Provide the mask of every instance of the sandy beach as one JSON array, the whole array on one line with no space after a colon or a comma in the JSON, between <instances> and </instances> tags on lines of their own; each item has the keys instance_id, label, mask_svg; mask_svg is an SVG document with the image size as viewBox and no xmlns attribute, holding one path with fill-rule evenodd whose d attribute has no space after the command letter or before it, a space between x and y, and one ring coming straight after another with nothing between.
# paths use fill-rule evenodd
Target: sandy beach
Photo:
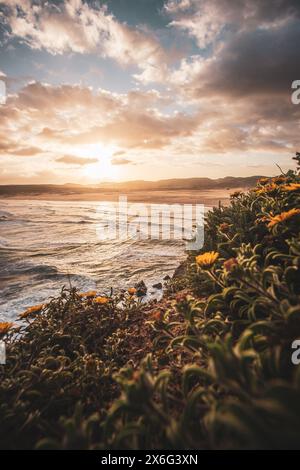
<instances>
[{"instance_id":1,"label":"sandy beach","mask_svg":"<svg viewBox=\"0 0 300 470\"><path fill-rule=\"evenodd\" d=\"M30 200L69 201L109 201L114 202L118 201L119 196L127 196L128 202L153 203L166 203L203 204L209 206L217 206L220 202L225 206L228 202L231 194L239 190L244 190L248 188L231 188L229 189L190 190L180 190L176 191L172 190L142 191L128 191L128 193L112 191L82 191L70 189L65 189L56 193L54 192L18 192L7 195L2 195L0 199L6 199L4 198L23 200L23 199Z\"/></svg>"}]
</instances>

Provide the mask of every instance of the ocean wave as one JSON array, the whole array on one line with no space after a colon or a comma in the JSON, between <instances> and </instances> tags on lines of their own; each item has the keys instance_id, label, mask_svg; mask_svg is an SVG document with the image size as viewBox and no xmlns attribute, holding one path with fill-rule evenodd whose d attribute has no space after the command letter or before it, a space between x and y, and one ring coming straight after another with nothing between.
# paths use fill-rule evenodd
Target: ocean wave
<instances>
[{"instance_id":1,"label":"ocean wave","mask_svg":"<svg viewBox=\"0 0 300 470\"><path fill-rule=\"evenodd\" d=\"M3 249L7 249L9 242L8 240L3 237L0 237L0 249L3 248Z\"/></svg>"},{"instance_id":2,"label":"ocean wave","mask_svg":"<svg viewBox=\"0 0 300 470\"><path fill-rule=\"evenodd\" d=\"M14 218L14 215L11 213L7 211L0 210L0 221L5 221L10 220Z\"/></svg>"},{"instance_id":3,"label":"ocean wave","mask_svg":"<svg viewBox=\"0 0 300 470\"><path fill-rule=\"evenodd\" d=\"M11 220L8 224L2 225L4 237L0 237L0 258L1 268L0 273L1 283L0 310L12 318L28 305L47 301L50 296L58 295L62 286L71 284L81 290L97 289L101 291L111 287L117 289L132 285L142 279L150 287L156 282L161 282L164 275L173 271L180 260L184 244L181 240L169 240L139 239L143 234L141 228L138 238L120 238L100 240L98 228L108 227L114 213L100 212L96 206L87 204L78 206L74 204L40 203L36 205L23 202L9 205L9 211L0 211L0 216L6 217L5 221Z\"/></svg>"}]
</instances>

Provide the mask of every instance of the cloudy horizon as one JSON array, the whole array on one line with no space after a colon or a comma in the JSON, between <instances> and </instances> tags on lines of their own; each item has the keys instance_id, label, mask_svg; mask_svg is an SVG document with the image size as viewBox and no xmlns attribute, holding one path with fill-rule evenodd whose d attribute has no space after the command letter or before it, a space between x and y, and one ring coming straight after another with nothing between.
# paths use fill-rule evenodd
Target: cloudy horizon
<instances>
[{"instance_id":1,"label":"cloudy horizon","mask_svg":"<svg viewBox=\"0 0 300 470\"><path fill-rule=\"evenodd\" d=\"M102 181L155 180L171 178L273 175L278 173L278 164L284 171L291 166L291 157L300 147L299 126L300 106L291 103L292 82L300 78L300 64L298 48L300 41L300 2L295 0L142 0L138 2L127 0L88 1L78 0L52 1L8 0L0 3L0 79L5 82L7 93L6 102L0 105L0 147L1 157L0 184L37 183L96 183Z\"/></svg>"}]
</instances>

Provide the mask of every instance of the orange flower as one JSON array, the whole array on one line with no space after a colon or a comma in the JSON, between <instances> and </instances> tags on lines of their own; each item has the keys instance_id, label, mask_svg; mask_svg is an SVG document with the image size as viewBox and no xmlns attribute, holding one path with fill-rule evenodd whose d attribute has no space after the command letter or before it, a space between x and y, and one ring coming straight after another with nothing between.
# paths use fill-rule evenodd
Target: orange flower
<instances>
[{"instance_id":1,"label":"orange flower","mask_svg":"<svg viewBox=\"0 0 300 470\"><path fill-rule=\"evenodd\" d=\"M132 295L136 294L137 291L136 288L132 287L130 288L128 288L128 292L131 296Z\"/></svg>"},{"instance_id":2,"label":"orange flower","mask_svg":"<svg viewBox=\"0 0 300 470\"><path fill-rule=\"evenodd\" d=\"M234 268L238 266L238 262L236 258L231 258L226 261L225 261L223 265L225 269L227 272L231 272Z\"/></svg>"},{"instance_id":3,"label":"orange flower","mask_svg":"<svg viewBox=\"0 0 300 470\"><path fill-rule=\"evenodd\" d=\"M281 183L285 181L286 181L286 177L284 176L278 176L276 177L275 177L271 180L275 183Z\"/></svg>"},{"instance_id":4,"label":"orange flower","mask_svg":"<svg viewBox=\"0 0 300 470\"><path fill-rule=\"evenodd\" d=\"M155 311L157 312L153 312L151 315L151 318L156 321L161 321L163 317L163 316L162 312L159 311Z\"/></svg>"},{"instance_id":5,"label":"orange flower","mask_svg":"<svg viewBox=\"0 0 300 470\"><path fill-rule=\"evenodd\" d=\"M263 185L267 183L268 183L269 179L270 178L262 178L257 182L262 185Z\"/></svg>"},{"instance_id":6,"label":"orange flower","mask_svg":"<svg viewBox=\"0 0 300 470\"><path fill-rule=\"evenodd\" d=\"M108 303L110 299L106 297L102 296L101 296L94 298L93 302L94 301L96 303L100 304L104 304Z\"/></svg>"},{"instance_id":7,"label":"orange flower","mask_svg":"<svg viewBox=\"0 0 300 470\"><path fill-rule=\"evenodd\" d=\"M206 252L203 254L197 256L196 259L196 263L203 269L208 269L213 266L214 262L215 263L219 256L219 253L214 251L209 251L211 252Z\"/></svg>"},{"instance_id":8,"label":"orange flower","mask_svg":"<svg viewBox=\"0 0 300 470\"><path fill-rule=\"evenodd\" d=\"M14 325L14 323L10 322L0 322L0 334L1 336L6 334Z\"/></svg>"},{"instance_id":9,"label":"orange flower","mask_svg":"<svg viewBox=\"0 0 300 470\"><path fill-rule=\"evenodd\" d=\"M222 233L226 233L228 232L230 227L228 223L222 223L219 227L219 228Z\"/></svg>"},{"instance_id":10,"label":"orange flower","mask_svg":"<svg viewBox=\"0 0 300 470\"><path fill-rule=\"evenodd\" d=\"M33 306L28 308L21 314L18 316L22 319L26 318L31 315L34 314L38 313L44 308L45 304L38 304L40 305Z\"/></svg>"},{"instance_id":11,"label":"orange flower","mask_svg":"<svg viewBox=\"0 0 300 470\"><path fill-rule=\"evenodd\" d=\"M271 228L277 225L278 224L283 222L295 216L300 214L300 209L298 209L294 208L290 210L269 218L270 222L268 224L268 228Z\"/></svg>"},{"instance_id":12,"label":"orange flower","mask_svg":"<svg viewBox=\"0 0 300 470\"><path fill-rule=\"evenodd\" d=\"M262 188L259 188L255 189L255 192L258 194L262 194L272 192L278 189L278 185L274 184L276 183L271 183L269 184L268 184Z\"/></svg>"},{"instance_id":13,"label":"orange flower","mask_svg":"<svg viewBox=\"0 0 300 470\"><path fill-rule=\"evenodd\" d=\"M96 297L97 293L97 291L87 291L89 292L80 293L79 296L81 298L85 297L87 298L91 298Z\"/></svg>"},{"instance_id":14,"label":"orange flower","mask_svg":"<svg viewBox=\"0 0 300 470\"><path fill-rule=\"evenodd\" d=\"M294 191L299 191L300 189L300 183L290 183L290 184L282 186L282 189L285 191L291 192Z\"/></svg>"}]
</instances>

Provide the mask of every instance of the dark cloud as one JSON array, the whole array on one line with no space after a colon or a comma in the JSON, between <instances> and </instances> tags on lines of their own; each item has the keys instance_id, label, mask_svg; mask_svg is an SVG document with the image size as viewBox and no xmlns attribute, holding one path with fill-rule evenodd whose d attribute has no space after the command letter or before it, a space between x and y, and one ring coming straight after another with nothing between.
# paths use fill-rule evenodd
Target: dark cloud
<instances>
[{"instance_id":1,"label":"dark cloud","mask_svg":"<svg viewBox=\"0 0 300 470\"><path fill-rule=\"evenodd\" d=\"M300 34L300 22L290 24L278 31L273 29L241 33L236 35L219 49L213 59L208 59L201 70L189 85L193 90L193 94L200 96L209 93L214 95L227 94L234 96L242 96L254 94L277 94L290 95L291 83L300 76L300 58L299 54Z\"/></svg>"},{"instance_id":2,"label":"dark cloud","mask_svg":"<svg viewBox=\"0 0 300 470\"><path fill-rule=\"evenodd\" d=\"M166 4L165 11L170 14L172 19L171 25L187 31L190 35L195 37L201 47L212 42L219 36L222 31L230 32L247 31L254 30L258 28L265 28L276 27L286 21L300 18L300 4L298 0L188 0L169 0Z\"/></svg>"}]
</instances>

